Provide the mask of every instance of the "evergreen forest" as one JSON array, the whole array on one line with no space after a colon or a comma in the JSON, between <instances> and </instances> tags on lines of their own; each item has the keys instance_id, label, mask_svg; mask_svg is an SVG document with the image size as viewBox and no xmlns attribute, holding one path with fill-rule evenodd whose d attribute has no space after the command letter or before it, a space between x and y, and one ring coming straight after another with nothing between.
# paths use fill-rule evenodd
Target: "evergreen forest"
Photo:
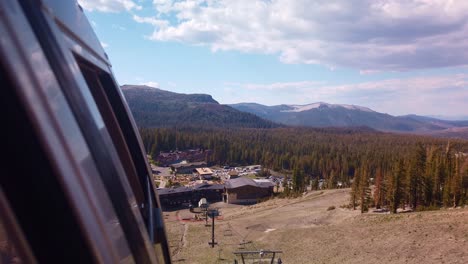
<instances>
[{"instance_id":1,"label":"evergreen forest","mask_svg":"<svg viewBox=\"0 0 468 264\"><path fill-rule=\"evenodd\" d=\"M370 207L385 208L396 214L397 209L427 210L443 207L455 207L468 204L468 141L464 140L437 138L404 134L396 134L379 132L366 128L282 128L264 129L242 128L204 128L184 127L180 128L141 128L140 132L146 152L155 157L161 152L199 148L212 150L211 155L206 158L209 165L228 165L233 166L257 164L288 175L291 179L287 192L293 194L302 193L308 185L314 189L323 188L334 188L351 187L349 207L366 212Z\"/></svg>"}]
</instances>

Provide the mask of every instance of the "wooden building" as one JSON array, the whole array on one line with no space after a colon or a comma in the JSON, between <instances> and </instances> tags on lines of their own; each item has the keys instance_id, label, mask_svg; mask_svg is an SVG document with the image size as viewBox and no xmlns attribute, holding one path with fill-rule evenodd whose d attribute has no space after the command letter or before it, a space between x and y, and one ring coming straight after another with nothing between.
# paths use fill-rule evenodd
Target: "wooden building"
<instances>
[{"instance_id":1,"label":"wooden building","mask_svg":"<svg viewBox=\"0 0 468 264\"><path fill-rule=\"evenodd\" d=\"M239 177L239 172L238 172L235 170L231 170L230 172L229 170L228 176L229 174L229 179L234 179Z\"/></svg>"},{"instance_id":2,"label":"wooden building","mask_svg":"<svg viewBox=\"0 0 468 264\"><path fill-rule=\"evenodd\" d=\"M159 198L163 209L175 208L187 204L197 205L201 198L206 198L209 203L212 203L222 201L222 197L224 188L224 185L220 184L208 184L204 183L191 187L165 188L158 189Z\"/></svg>"},{"instance_id":3,"label":"wooden building","mask_svg":"<svg viewBox=\"0 0 468 264\"><path fill-rule=\"evenodd\" d=\"M188 204L192 202L192 188L190 187L180 187L176 188L161 188L157 190L162 208L165 209L177 207L181 206L183 204Z\"/></svg>"},{"instance_id":4,"label":"wooden building","mask_svg":"<svg viewBox=\"0 0 468 264\"><path fill-rule=\"evenodd\" d=\"M257 203L259 199L265 198L271 196L273 193L274 183L268 180L255 180L243 177L239 177L241 178L231 179L225 182L225 185L223 198L224 202L234 204L252 204Z\"/></svg>"},{"instance_id":5,"label":"wooden building","mask_svg":"<svg viewBox=\"0 0 468 264\"><path fill-rule=\"evenodd\" d=\"M223 184L211 184L203 183L193 187L192 198L193 201L196 201L198 198L198 202L201 198L206 198L209 203L219 202L222 201L224 186Z\"/></svg>"},{"instance_id":6,"label":"wooden building","mask_svg":"<svg viewBox=\"0 0 468 264\"><path fill-rule=\"evenodd\" d=\"M198 175L200 180L207 180L211 179L213 175L213 171L209 168L203 167L205 168L197 168L195 169L197 174Z\"/></svg>"},{"instance_id":7,"label":"wooden building","mask_svg":"<svg viewBox=\"0 0 468 264\"><path fill-rule=\"evenodd\" d=\"M190 163L182 162L184 163L180 163L172 165L171 166L171 167L176 174L191 174L195 172L197 168L202 168L207 166L207 163L205 162L198 162Z\"/></svg>"}]
</instances>

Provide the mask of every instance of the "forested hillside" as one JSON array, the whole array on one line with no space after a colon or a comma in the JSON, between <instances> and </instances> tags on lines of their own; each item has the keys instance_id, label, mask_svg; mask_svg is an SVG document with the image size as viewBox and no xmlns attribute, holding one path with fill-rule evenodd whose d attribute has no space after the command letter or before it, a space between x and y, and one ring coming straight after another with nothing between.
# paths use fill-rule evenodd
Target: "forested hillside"
<instances>
[{"instance_id":1,"label":"forested hillside","mask_svg":"<svg viewBox=\"0 0 468 264\"><path fill-rule=\"evenodd\" d=\"M208 161L213 164L227 164L234 165L261 164L272 169L292 174L293 191L301 192L308 183L316 187L319 179L323 179L325 188L336 188L340 182L344 186L353 186L351 202L353 206L363 205L362 210L374 203L378 206L386 205L395 209L405 204L421 207L438 206L452 206L466 203L468 187L468 167L466 155L468 151L468 141L439 139L428 137L382 133L367 129L318 129L296 128L258 129L202 129L184 128L176 130L162 128L158 129L140 129L147 152L155 156L161 151L167 151L175 149L201 148L212 149L213 153ZM369 187L372 183L376 186L375 197L371 197Z\"/></svg>"},{"instance_id":2,"label":"forested hillside","mask_svg":"<svg viewBox=\"0 0 468 264\"><path fill-rule=\"evenodd\" d=\"M203 94L183 94L166 91L156 88L140 85L123 85L122 90L134 117L138 125L144 127L162 127L185 126L196 126L201 127L205 126L214 127L235 127L264 128L277 127L280 126L270 121L265 120L252 114L239 111L231 107L220 104L209 95Z\"/></svg>"}]
</instances>

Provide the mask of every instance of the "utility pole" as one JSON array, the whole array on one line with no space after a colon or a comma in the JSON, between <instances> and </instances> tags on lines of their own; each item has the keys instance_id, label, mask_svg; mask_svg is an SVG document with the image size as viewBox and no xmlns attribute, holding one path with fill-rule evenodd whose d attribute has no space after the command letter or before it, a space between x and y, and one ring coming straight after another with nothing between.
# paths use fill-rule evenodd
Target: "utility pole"
<instances>
[{"instance_id":1,"label":"utility pole","mask_svg":"<svg viewBox=\"0 0 468 264\"><path fill-rule=\"evenodd\" d=\"M207 215L212 218L212 237L211 242L208 243L213 249L215 244L216 245L214 232L215 230L215 217L219 215L219 211L217 209L213 209L208 211L207 210Z\"/></svg>"},{"instance_id":2,"label":"utility pole","mask_svg":"<svg viewBox=\"0 0 468 264\"><path fill-rule=\"evenodd\" d=\"M214 239L215 240L214 234L215 226L215 218L216 217L212 216L212 240L211 245L213 249L214 247L215 243Z\"/></svg>"}]
</instances>

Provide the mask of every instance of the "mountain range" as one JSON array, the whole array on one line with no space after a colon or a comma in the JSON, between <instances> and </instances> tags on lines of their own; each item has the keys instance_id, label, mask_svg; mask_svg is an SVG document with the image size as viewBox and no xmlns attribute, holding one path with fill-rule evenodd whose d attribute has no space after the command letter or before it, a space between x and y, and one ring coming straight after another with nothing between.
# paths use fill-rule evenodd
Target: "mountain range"
<instances>
[{"instance_id":1,"label":"mountain range","mask_svg":"<svg viewBox=\"0 0 468 264\"><path fill-rule=\"evenodd\" d=\"M377 112L365 107L353 105L339 104L330 104L322 102L303 105L285 105L267 106L255 103L242 103L230 105L232 107L241 111L251 113L263 118L282 124L294 126L321 127L342 127L365 126L381 131L396 132L409 132L421 134L431 134L435 132L442 132L448 130L459 131L468 126L468 121L449 121L428 117L415 115L397 116Z\"/></svg>"},{"instance_id":2,"label":"mountain range","mask_svg":"<svg viewBox=\"0 0 468 264\"><path fill-rule=\"evenodd\" d=\"M377 112L366 107L342 104L332 104L321 102L303 105L285 105L268 106L255 103L243 103L228 105L221 105L208 94L184 94L171 92L143 85L122 85L122 90L139 127L156 127L189 126L260 128L270 128L286 126L319 127L335 127L358 128L367 127L378 131L421 134L446 137L461 137L468 138L468 121L449 121L430 117L414 115L396 116Z\"/></svg>"},{"instance_id":3,"label":"mountain range","mask_svg":"<svg viewBox=\"0 0 468 264\"><path fill-rule=\"evenodd\" d=\"M138 126L143 127L162 127L185 126L201 127L206 126L213 127L234 127L257 128L270 128L282 126L273 122L261 118L253 114L237 110L229 106L220 104L209 95L203 94L184 94L171 92L143 85L123 85L121 88Z\"/></svg>"}]
</instances>

